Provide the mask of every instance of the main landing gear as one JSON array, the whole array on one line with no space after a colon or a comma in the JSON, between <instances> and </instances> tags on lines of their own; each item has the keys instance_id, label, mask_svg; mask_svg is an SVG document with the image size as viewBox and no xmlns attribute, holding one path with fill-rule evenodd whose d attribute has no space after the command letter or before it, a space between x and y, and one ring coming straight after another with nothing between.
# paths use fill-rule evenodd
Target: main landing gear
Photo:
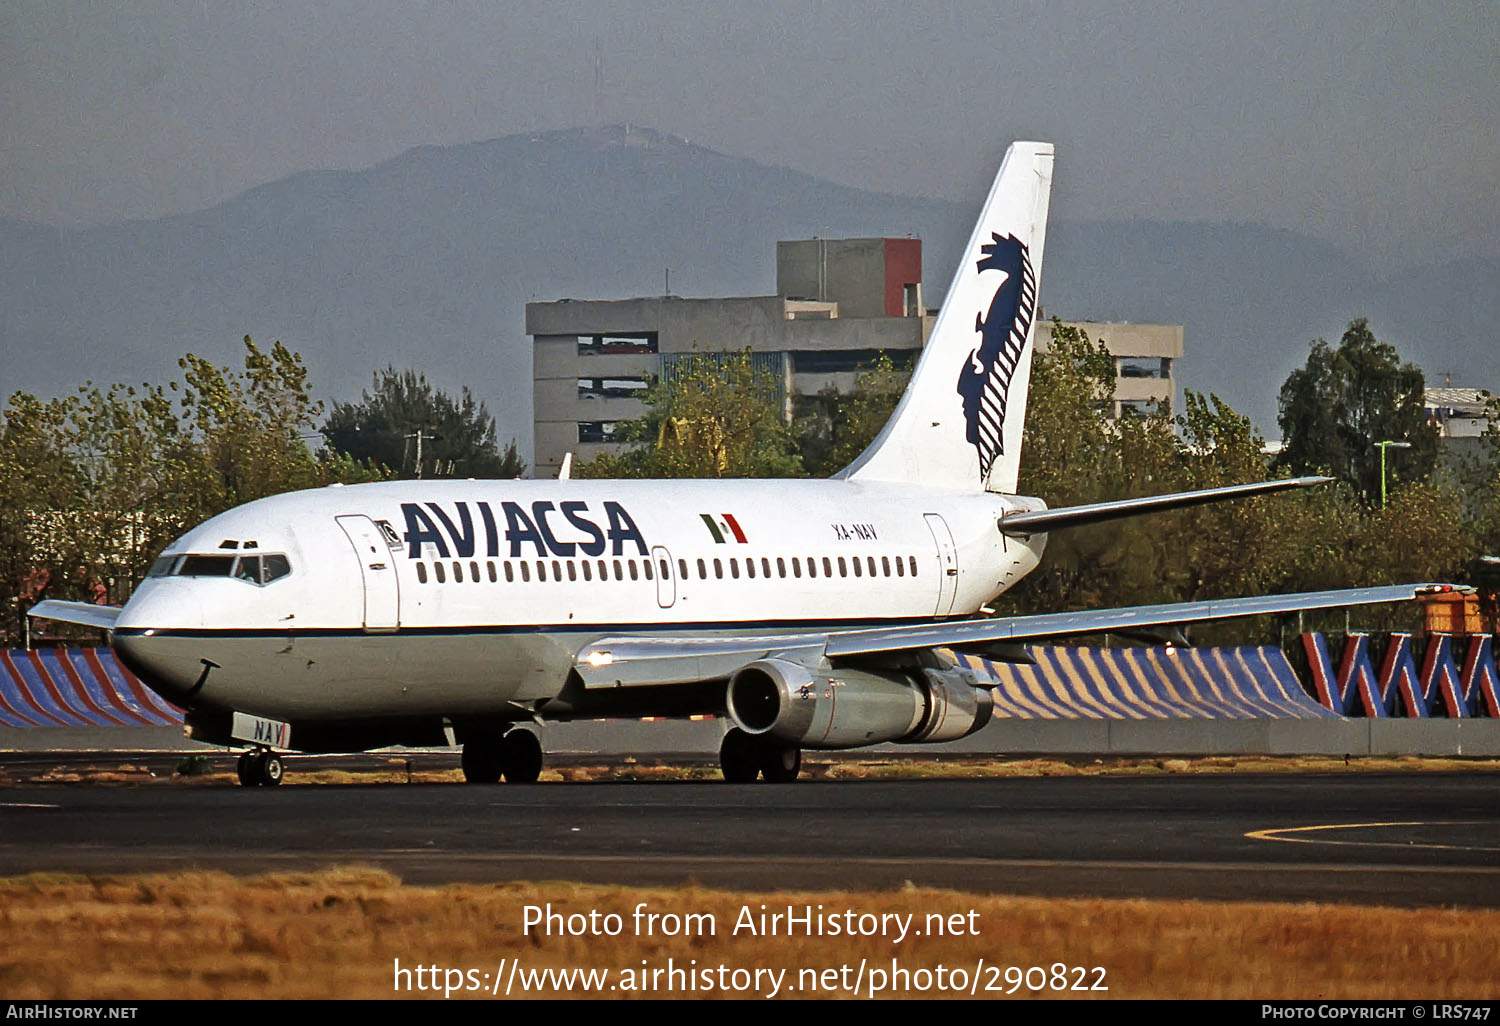
<instances>
[{"instance_id":1,"label":"main landing gear","mask_svg":"<svg viewBox=\"0 0 1500 1026\"><path fill-rule=\"evenodd\" d=\"M237 763L237 774L240 785L246 787L265 786L270 787L279 785L284 777L285 769L281 757L273 752L265 750L252 750L240 754Z\"/></svg>"},{"instance_id":2,"label":"main landing gear","mask_svg":"<svg viewBox=\"0 0 1500 1026\"><path fill-rule=\"evenodd\" d=\"M490 732L471 735L464 740L460 766L468 783L496 783L503 779L511 783L535 783L539 777L543 763L543 750L535 732L522 728L514 728L503 734Z\"/></svg>"},{"instance_id":3,"label":"main landing gear","mask_svg":"<svg viewBox=\"0 0 1500 1026\"><path fill-rule=\"evenodd\" d=\"M725 781L731 783L750 783L761 777L772 783L788 783L796 780L800 771L801 749L762 735L751 735L738 728L732 728L725 734L720 751L720 763Z\"/></svg>"}]
</instances>

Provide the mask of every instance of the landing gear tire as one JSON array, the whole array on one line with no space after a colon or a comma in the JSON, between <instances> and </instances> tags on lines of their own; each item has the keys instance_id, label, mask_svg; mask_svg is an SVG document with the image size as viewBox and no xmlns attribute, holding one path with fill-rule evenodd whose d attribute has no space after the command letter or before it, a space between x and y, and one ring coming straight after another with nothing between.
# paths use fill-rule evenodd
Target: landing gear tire
<instances>
[{"instance_id":1,"label":"landing gear tire","mask_svg":"<svg viewBox=\"0 0 1500 1026\"><path fill-rule=\"evenodd\" d=\"M801 756L800 748L793 746L784 746L768 740L763 742L759 752L760 760L760 771L765 781L775 783L789 783L795 781L799 775Z\"/></svg>"},{"instance_id":2,"label":"landing gear tire","mask_svg":"<svg viewBox=\"0 0 1500 1026\"><path fill-rule=\"evenodd\" d=\"M500 781L504 767L504 740L498 734L476 736L465 740L461 756L461 766L466 782L480 784L494 784Z\"/></svg>"},{"instance_id":3,"label":"landing gear tire","mask_svg":"<svg viewBox=\"0 0 1500 1026\"><path fill-rule=\"evenodd\" d=\"M731 728L725 735L721 744L720 755L720 764L724 779L729 783L752 783L761 772L757 739L737 728Z\"/></svg>"},{"instance_id":4,"label":"landing gear tire","mask_svg":"<svg viewBox=\"0 0 1500 1026\"><path fill-rule=\"evenodd\" d=\"M236 771L239 784L243 787L249 787L258 786L258 782L253 775L252 762L255 753L247 751L239 755L236 766Z\"/></svg>"},{"instance_id":5,"label":"landing gear tire","mask_svg":"<svg viewBox=\"0 0 1500 1026\"><path fill-rule=\"evenodd\" d=\"M284 774L284 766L279 756L273 753L267 752L257 756L254 764L260 785L269 787L278 786L282 781Z\"/></svg>"},{"instance_id":6,"label":"landing gear tire","mask_svg":"<svg viewBox=\"0 0 1500 1026\"><path fill-rule=\"evenodd\" d=\"M537 736L530 730L516 728L505 734L501 742L503 757L503 775L506 782L519 784L534 783L538 780L543 764L543 749Z\"/></svg>"},{"instance_id":7,"label":"landing gear tire","mask_svg":"<svg viewBox=\"0 0 1500 1026\"><path fill-rule=\"evenodd\" d=\"M264 786L271 787L278 786L282 781L285 771L284 765L280 757L274 753L263 751L247 751L239 756L236 767L237 776L241 786L249 787Z\"/></svg>"}]
</instances>

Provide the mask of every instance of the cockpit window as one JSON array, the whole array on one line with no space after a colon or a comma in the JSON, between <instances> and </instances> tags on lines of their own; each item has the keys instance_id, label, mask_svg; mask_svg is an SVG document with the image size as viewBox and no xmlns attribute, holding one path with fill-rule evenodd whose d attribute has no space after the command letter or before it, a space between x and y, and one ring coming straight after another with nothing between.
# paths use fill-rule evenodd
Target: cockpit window
<instances>
[{"instance_id":1,"label":"cockpit window","mask_svg":"<svg viewBox=\"0 0 1500 1026\"><path fill-rule=\"evenodd\" d=\"M205 577L228 576L258 585L265 585L291 573L289 559L283 554L263 554L234 556L213 554L191 554L186 556L163 556L152 567L151 576L188 576Z\"/></svg>"},{"instance_id":2,"label":"cockpit window","mask_svg":"<svg viewBox=\"0 0 1500 1026\"><path fill-rule=\"evenodd\" d=\"M277 554L268 554L261 556L242 556L239 560L235 573L235 577L258 584L266 584L290 573L289 561L285 555Z\"/></svg>"},{"instance_id":3,"label":"cockpit window","mask_svg":"<svg viewBox=\"0 0 1500 1026\"><path fill-rule=\"evenodd\" d=\"M175 573L180 576L230 576L237 557L229 555L210 555L190 554L185 557Z\"/></svg>"}]
</instances>

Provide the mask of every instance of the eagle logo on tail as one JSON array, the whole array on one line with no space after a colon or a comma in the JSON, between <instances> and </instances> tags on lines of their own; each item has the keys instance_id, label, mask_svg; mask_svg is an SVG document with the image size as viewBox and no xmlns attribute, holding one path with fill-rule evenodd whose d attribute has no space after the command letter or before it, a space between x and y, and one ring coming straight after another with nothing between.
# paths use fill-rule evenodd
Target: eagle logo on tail
<instances>
[{"instance_id":1,"label":"eagle logo on tail","mask_svg":"<svg viewBox=\"0 0 1500 1026\"><path fill-rule=\"evenodd\" d=\"M987 315L976 314L976 330L981 336L981 343L971 352L959 376L957 390L961 397L967 426L966 437L978 452L981 481L987 480L993 463L1003 452L1003 429L1008 391L1031 328L1036 302L1036 281L1027 246L1014 237L991 233L993 242L980 247L984 256L977 264L978 271L1001 270L1007 277L995 292Z\"/></svg>"}]
</instances>

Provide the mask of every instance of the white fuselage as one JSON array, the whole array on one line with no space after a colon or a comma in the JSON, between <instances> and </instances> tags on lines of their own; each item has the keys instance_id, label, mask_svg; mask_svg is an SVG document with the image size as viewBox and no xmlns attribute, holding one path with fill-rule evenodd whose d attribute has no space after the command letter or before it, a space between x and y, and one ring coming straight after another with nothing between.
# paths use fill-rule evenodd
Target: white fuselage
<instances>
[{"instance_id":1,"label":"white fuselage","mask_svg":"<svg viewBox=\"0 0 1500 1026\"><path fill-rule=\"evenodd\" d=\"M328 488L262 499L213 518L167 547L162 574L143 581L115 623L114 645L141 676L180 704L286 719L514 714L520 708L547 714L545 702L561 693L579 648L602 636L817 630L970 615L1036 566L1045 538L1009 538L996 528L1000 515L1041 504L1012 496L837 481L467 481L400 482ZM261 583L245 567L282 565L270 556L285 556L279 576ZM220 559L175 560L192 554Z\"/></svg>"}]
</instances>

